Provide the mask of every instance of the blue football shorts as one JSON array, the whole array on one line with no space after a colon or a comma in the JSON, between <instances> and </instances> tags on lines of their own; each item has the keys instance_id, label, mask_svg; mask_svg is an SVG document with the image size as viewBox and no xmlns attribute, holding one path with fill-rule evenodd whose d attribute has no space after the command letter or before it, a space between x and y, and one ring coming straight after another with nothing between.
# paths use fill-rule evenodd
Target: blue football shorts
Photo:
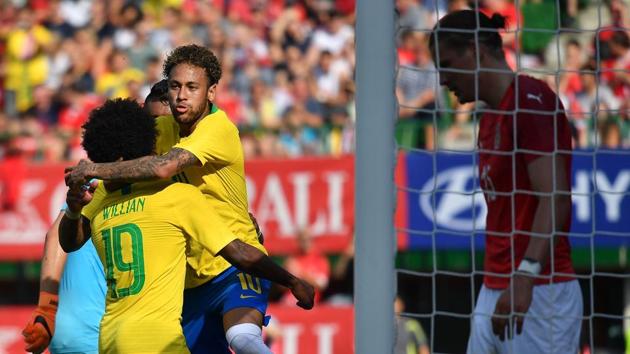
<instances>
[{"instance_id":1,"label":"blue football shorts","mask_svg":"<svg viewBox=\"0 0 630 354\"><path fill-rule=\"evenodd\" d=\"M233 309L243 307L256 309L265 316L268 303L268 297L271 286L270 280L258 278L242 272L234 267L230 267L218 276L205 284L184 291L184 301L182 315L182 325L188 347L192 354L211 353L231 353L225 335L222 318L225 313ZM270 318L265 317L265 326Z\"/></svg>"}]
</instances>

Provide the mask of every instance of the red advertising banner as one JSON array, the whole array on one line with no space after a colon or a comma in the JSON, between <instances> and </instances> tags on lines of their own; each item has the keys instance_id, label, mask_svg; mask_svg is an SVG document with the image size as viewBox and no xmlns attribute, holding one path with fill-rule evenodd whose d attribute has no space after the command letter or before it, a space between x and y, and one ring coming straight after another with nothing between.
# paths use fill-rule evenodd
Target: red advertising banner
<instances>
[{"instance_id":1,"label":"red advertising banner","mask_svg":"<svg viewBox=\"0 0 630 354\"><path fill-rule=\"evenodd\" d=\"M277 306L271 305L268 311L273 320L272 325L274 330L278 333L271 345L274 354L349 354L354 352L353 347L354 334L353 323L353 310L352 306L344 307L316 306L313 310L307 312L297 307ZM13 354L24 354L23 343L21 332L24 325L29 319L34 308L26 306L12 306L10 307L0 307L0 353Z\"/></svg>"},{"instance_id":2,"label":"red advertising banner","mask_svg":"<svg viewBox=\"0 0 630 354\"><path fill-rule=\"evenodd\" d=\"M25 354L23 338L21 332L27 322L30 318L34 307L26 306L13 306L9 307L0 307L0 353L7 354Z\"/></svg>"},{"instance_id":3,"label":"red advertising banner","mask_svg":"<svg viewBox=\"0 0 630 354\"><path fill-rule=\"evenodd\" d=\"M63 179L64 165L30 165L19 189L19 196L13 210L5 210L0 212L0 260L9 260L40 259L43 251L43 241L49 226L58 214L60 207L64 204L66 189Z\"/></svg>"},{"instance_id":4,"label":"red advertising banner","mask_svg":"<svg viewBox=\"0 0 630 354\"><path fill-rule=\"evenodd\" d=\"M354 158L349 156L340 158L306 158L290 160L259 160L250 162L246 165L248 194L250 208L256 217L265 235L265 245L271 253L279 254L291 253L297 249L296 234L301 229L306 229L314 238L315 244L323 251L341 251L347 246L354 227Z\"/></svg>"},{"instance_id":5,"label":"red advertising banner","mask_svg":"<svg viewBox=\"0 0 630 354\"><path fill-rule=\"evenodd\" d=\"M271 305L267 311L272 317L272 330L275 325L280 336L271 343L272 352L276 354L345 354L354 353L354 331L353 322L354 314L352 306L338 307L319 305L308 312L295 307L275 306Z\"/></svg>"},{"instance_id":6,"label":"red advertising banner","mask_svg":"<svg viewBox=\"0 0 630 354\"><path fill-rule=\"evenodd\" d=\"M247 181L250 209L257 219L265 235L265 245L272 254L286 254L297 250L296 233L303 228L313 235L315 244L324 252L337 252L345 248L353 231L354 207L354 161L352 156L337 158L312 158L250 161L246 165ZM64 201L66 189L63 182L63 165L30 165L21 186L18 199L13 210L0 212L0 260L40 259L42 252L42 245L47 229L58 213Z\"/></svg>"}]
</instances>

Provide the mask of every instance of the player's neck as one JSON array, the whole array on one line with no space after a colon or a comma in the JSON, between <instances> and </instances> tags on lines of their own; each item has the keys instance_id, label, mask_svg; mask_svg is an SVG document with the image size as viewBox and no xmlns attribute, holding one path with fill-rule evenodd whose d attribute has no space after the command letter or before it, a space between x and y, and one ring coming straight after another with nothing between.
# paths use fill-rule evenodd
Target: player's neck
<instances>
[{"instance_id":1,"label":"player's neck","mask_svg":"<svg viewBox=\"0 0 630 354\"><path fill-rule=\"evenodd\" d=\"M486 97L483 97L483 101L487 103L492 109L498 109L505 94L512 83L516 75L506 63L502 61L495 69L499 71L487 72L485 85L482 81L480 87L492 87L492 90L483 90L482 92L486 93Z\"/></svg>"}]
</instances>

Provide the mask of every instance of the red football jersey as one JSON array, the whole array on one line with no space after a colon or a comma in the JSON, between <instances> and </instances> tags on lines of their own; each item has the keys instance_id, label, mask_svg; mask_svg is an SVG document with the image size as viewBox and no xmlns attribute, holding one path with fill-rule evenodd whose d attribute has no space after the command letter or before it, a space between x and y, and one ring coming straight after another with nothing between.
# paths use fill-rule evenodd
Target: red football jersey
<instances>
[{"instance_id":1,"label":"red football jersey","mask_svg":"<svg viewBox=\"0 0 630 354\"><path fill-rule=\"evenodd\" d=\"M483 280L486 287L494 289L503 289L508 287L510 280L509 274L519 266L529 242L530 236L521 232L531 232L538 197L527 192L532 190L527 170L528 163L543 155L536 152L550 152L561 153L565 158L566 175L570 186L571 166L571 139L570 128L561 103L554 92L543 82L527 76L518 76L504 95L497 113L487 112L481 117L478 137L479 157L479 177L488 209L486 221L486 251L484 265L485 271L505 276L485 275ZM574 274L570 253L570 245L567 236L558 236L553 259L553 273ZM574 279L570 276L558 275L553 278L554 283ZM551 259L540 274L549 276L551 267ZM566 224L562 226L562 232L569 232L570 217ZM536 284L549 283L544 279L537 279Z\"/></svg>"}]
</instances>

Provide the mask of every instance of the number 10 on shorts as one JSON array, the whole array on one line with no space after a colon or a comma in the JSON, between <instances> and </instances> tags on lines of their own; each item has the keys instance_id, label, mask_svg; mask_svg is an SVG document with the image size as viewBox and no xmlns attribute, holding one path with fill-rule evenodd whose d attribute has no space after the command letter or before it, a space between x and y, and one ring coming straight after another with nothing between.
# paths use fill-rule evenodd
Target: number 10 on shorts
<instances>
[{"instance_id":1,"label":"number 10 on shorts","mask_svg":"<svg viewBox=\"0 0 630 354\"><path fill-rule=\"evenodd\" d=\"M253 277L249 274L245 274L241 272L237 274L238 277L240 281L241 286L243 290L251 290L260 295L262 291L260 279L257 277Z\"/></svg>"}]
</instances>

